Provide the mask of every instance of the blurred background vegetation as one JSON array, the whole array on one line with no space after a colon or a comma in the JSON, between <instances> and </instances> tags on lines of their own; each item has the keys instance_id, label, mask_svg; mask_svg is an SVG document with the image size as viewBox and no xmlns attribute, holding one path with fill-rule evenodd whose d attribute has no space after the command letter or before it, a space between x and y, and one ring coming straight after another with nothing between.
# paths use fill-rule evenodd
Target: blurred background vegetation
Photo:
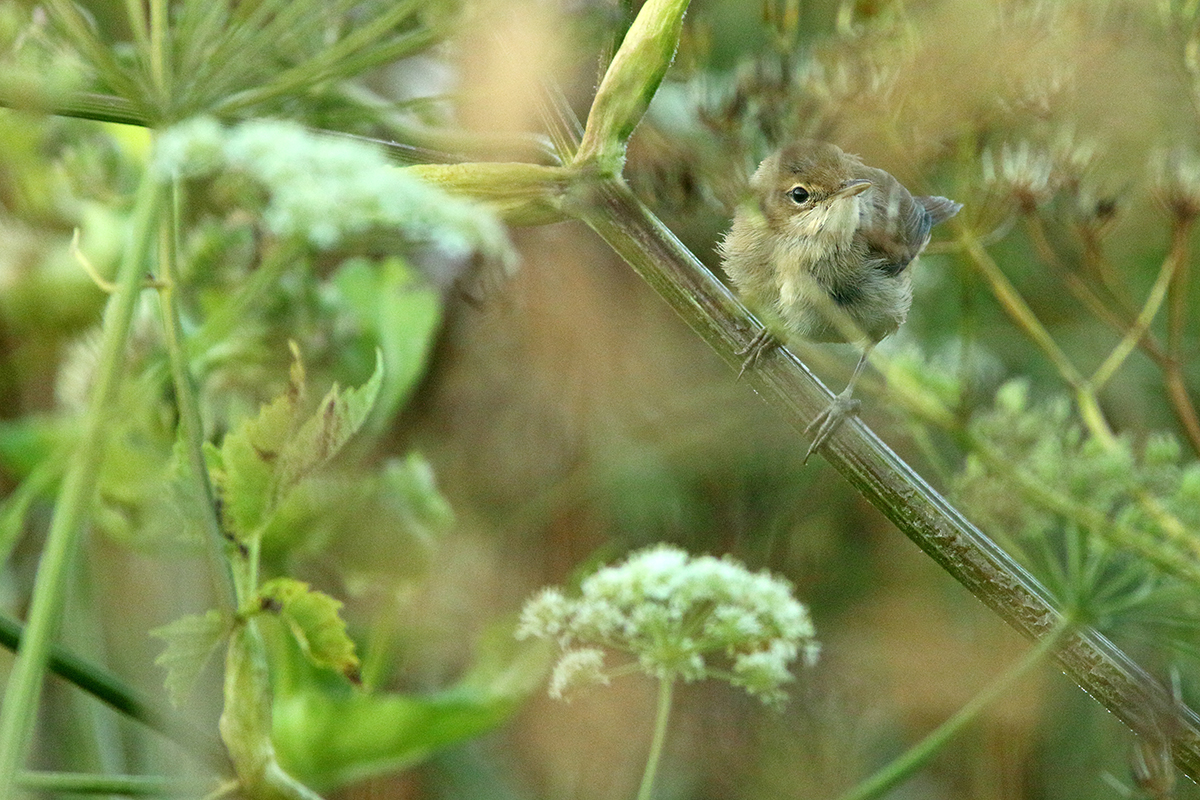
<instances>
[{"instance_id":1,"label":"blurred background vegetation","mask_svg":"<svg viewBox=\"0 0 1200 800\"><path fill-rule=\"evenodd\" d=\"M813 612L824 655L779 714L719 685L683 689L658 788L660 798L835 798L946 719L1017 658L1028 645L912 545L819 459L801 465L806 443L731 372L604 243L578 222L510 230L516 261L373 232L331 250L300 253L246 306L234 301L278 244L264 231L262 191L235 176L200 180L188 195L181 295L207 435L213 442L287 386L291 340L298 344L317 398L333 383L361 385L379 346L413 375L391 391L389 409L264 554L270 571L300 577L336 597L363 654L368 687L418 694L445 689L478 664L530 592L642 544L668 540L696 552L726 553L789 577ZM797 135L827 139L893 173L914 192L948 195L966 206L915 267L916 299L907 324L878 350L884 376L864 381L864 420L1073 608L1195 703L1200 605L1200 430L1194 406L1200 371L1190 235L1200 207L1200 8L1186 0L692 0L676 62L632 140L625 175L633 189L710 268L744 178L775 145ZM548 93L585 118L597 80L640 3L598 0L474 0L423 4L399 26L412 47L359 74L338 74L248 101L245 92L311 57L386 3L331 4L267 50L242 49L137 107L47 115L48 98L112 87L32 3L0 2L4 110L0 112L0 538L0 608L23 618L56 487L87 397L104 294L84 266L111 278L121 251L134 184L147 159L144 130L86 117L139 119L155 128L195 115L280 118L405 146L406 159L549 160L540 141ZM171 471L176 416L156 308L136 316L116 437L102 474L91 534L71 588L61 641L166 705L151 629L211 605L211 575ZM494 731L432 754L405 772L334 781L331 797L622 798L634 794L650 733L654 687L631 680L558 704L535 692ZM1050 665L994 705L895 796L946 799L1168 797L1167 790L1135 781L1133 736ZM61 683L49 684L33 763L49 768L164 771L170 748ZM125 6L87 1L85 15L121 65L137 61ZM178 714L211 731L220 708L219 667L211 666ZM857 355L850 347L796 345L831 387L841 387ZM948 415L914 414L934 400ZM1184 779L1174 796L1199 796Z\"/></svg>"}]
</instances>

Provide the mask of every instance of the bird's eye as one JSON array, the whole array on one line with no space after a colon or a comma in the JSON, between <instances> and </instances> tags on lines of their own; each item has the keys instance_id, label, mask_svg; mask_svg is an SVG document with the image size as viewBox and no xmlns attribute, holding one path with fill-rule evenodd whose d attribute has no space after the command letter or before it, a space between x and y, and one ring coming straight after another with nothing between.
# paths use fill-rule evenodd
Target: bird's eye
<instances>
[{"instance_id":1,"label":"bird's eye","mask_svg":"<svg viewBox=\"0 0 1200 800\"><path fill-rule=\"evenodd\" d=\"M797 204L802 204L808 200L810 196L809 191L802 186L794 186L787 194L792 201Z\"/></svg>"}]
</instances>

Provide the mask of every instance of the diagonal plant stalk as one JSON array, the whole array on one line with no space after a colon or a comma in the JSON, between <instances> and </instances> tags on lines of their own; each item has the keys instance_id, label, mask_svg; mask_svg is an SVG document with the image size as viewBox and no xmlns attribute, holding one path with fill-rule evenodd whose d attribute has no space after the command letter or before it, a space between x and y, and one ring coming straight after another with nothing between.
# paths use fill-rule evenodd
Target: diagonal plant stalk
<instances>
[{"instance_id":1,"label":"diagonal plant stalk","mask_svg":"<svg viewBox=\"0 0 1200 800\"><path fill-rule=\"evenodd\" d=\"M154 223L162 209L164 190L156 175L148 170L143 175L134 206L130 236L118 271L117 288L106 308L101 349L95 384L85 417L79 449L69 463L54 510L54 514L37 572L27 628L0 709L0 797L13 797L15 777L23 764L37 716L37 707L52 642L64 604L68 575L73 567L90 506L94 500L100 462L123 371L127 340L154 239Z\"/></svg>"},{"instance_id":2,"label":"diagonal plant stalk","mask_svg":"<svg viewBox=\"0 0 1200 800\"><path fill-rule=\"evenodd\" d=\"M830 439L823 452L829 463L907 536L973 594L1024 635L1040 640L1058 630L1064 621L1046 589L938 493L857 419L852 419ZM581 218L636 270L735 371L743 361L737 354L760 328L746 309L619 180L598 180L586 192L576 191L565 209ZM1200 778L1200 716L1173 701L1167 690L1107 638L1094 630L1083 628L1065 633L1055 658L1075 682L1138 733L1158 730L1164 714L1178 716L1170 747L1179 767L1194 779ZM745 374L745 380L799 431L829 403L832 395L793 354L782 349Z\"/></svg>"},{"instance_id":3,"label":"diagonal plant stalk","mask_svg":"<svg viewBox=\"0 0 1200 800\"><path fill-rule=\"evenodd\" d=\"M223 767L228 761L224 751L214 737L198 731L172 713L160 708L150 699L142 696L119 677L57 645L52 645L49 656L48 669L62 679L71 683L117 711L160 733L215 769ZM24 635L21 624L0 614L0 647L16 652Z\"/></svg>"}]
</instances>

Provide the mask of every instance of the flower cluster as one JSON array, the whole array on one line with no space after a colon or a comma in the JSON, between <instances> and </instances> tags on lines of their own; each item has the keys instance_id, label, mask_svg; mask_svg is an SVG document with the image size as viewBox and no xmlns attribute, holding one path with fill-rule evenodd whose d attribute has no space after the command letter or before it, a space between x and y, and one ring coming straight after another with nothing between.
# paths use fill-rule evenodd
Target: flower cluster
<instances>
[{"instance_id":1,"label":"flower cluster","mask_svg":"<svg viewBox=\"0 0 1200 800\"><path fill-rule=\"evenodd\" d=\"M510 261L514 257L503 228L493 214L477 204L452 196L389 164L380 151L359 141L312 133L295 123L256 119L228 129L211 119L196 118L163 133L156 145L155 166L166 179L207 177L223 169L239 172L265 187L269 196L263 222L277 236L302 238L321 250L335 247L346 238L369 230L396 229L409 239L433 243L454 260L478 251Z\"/></svg>"},{"instance_id":2,"label":"flower cluster","mask_svg":"<svg viewBox=\"0 0 1200 800\"><path fill-rule=\"evenodd\" d=\"M721 677L770 703L784 699L783 684L793 679L788 667L800 655L808 665L815 661L818 649L807 608L792 597L790 584L765 572L753 573L731 558L692 557L678 548L662 545L636 552L621 564L603 568L582 581L579 598L570 598L557 588L545 589L524 606L516 636L555 639L565 651L556 668L551 683L551 696L561 697L569 688L586 683L607 682L602 647L632 655L642 671L664 680Z\"/></svg>"}]
</instances>

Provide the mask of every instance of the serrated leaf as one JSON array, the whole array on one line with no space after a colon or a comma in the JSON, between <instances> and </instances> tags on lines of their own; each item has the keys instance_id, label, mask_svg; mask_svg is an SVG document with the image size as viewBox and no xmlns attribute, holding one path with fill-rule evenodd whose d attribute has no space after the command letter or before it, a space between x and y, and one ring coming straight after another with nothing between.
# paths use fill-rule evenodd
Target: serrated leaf
<instances>
[{"instance_id":1,"label":"serrated leaf","mask_svg":"<svg viewBox=\"0 0 1200 800\"><path fill-rule=\"evenodd\" d=\"M303 478L331 459L358 430L369 415L379 391L383 376L382 354L377 350L375 370L370 379L359 388L344 390L335 385L323 399L314 414L306 420L286 443L279 456L275 481L275 498L281 498Z\"/></svg>"},{"instance_id":2,"label":"serrated leaf","mask_svg":"<svg viewBox=\"0 0 1200 800\"><path fill-rule=\"evenodd\" d=\"M285 393L263 406L258 415L243 421L225 436L218 454L211 454L208 459L210 468L219 464L221 470L213 476L219 488L232 533L239 538L250 537L265 521L273 505L272 486L279 457L295 424L298 403L303 395L302 372L293 367L293 381Z\"/></svg>"},{"instance_id":3,"label":"serrated leaf","mask_svg":"<svg viewBox=\"0 0 1200 800\"><path fill-rule=\"evenodd\" d=\"M221 642L232 628L232 617L214 608L203 615L188 615L151 631L150 635L163 640L166 648L154 661L157 665L167 670L165 684L171 704L178 707L186 700L203 669Z\"/></svg>"},{"instance_id":4,"label":"serrated leaf","mask_svg":"<svg viewBox=\"0 0 1200 800\"><path fill-rule=\"evenodd\" d=\"M343 390L335 384L308 419L300 420L299 411L305 390L305 375L298 351L294 360L289 390L263 406L258 415L241 423L225 437L219 450L207 453L208 463L220 492L231 532L241 541L260 534L280 505L303 480L331 459L360 428L370 412L383 378L382 357L377 350L375 372L362 387Z\"/></svg>"},{"instance_id":5,"label":"serrated leaf","mask_svg":"<svg viewBox=\"0 0 1200 800\"><path fill-rule=\"evenodd\" d=\"M311 589L307 583L289 578L276 578L263 584L259 592L264 607L276 611L291 629L305 654L314 664L336 670L357 683L359 666L354 644L346 632L346 625L339 615L342 603L329 595Z\"/></svg>"}]
</instances>

